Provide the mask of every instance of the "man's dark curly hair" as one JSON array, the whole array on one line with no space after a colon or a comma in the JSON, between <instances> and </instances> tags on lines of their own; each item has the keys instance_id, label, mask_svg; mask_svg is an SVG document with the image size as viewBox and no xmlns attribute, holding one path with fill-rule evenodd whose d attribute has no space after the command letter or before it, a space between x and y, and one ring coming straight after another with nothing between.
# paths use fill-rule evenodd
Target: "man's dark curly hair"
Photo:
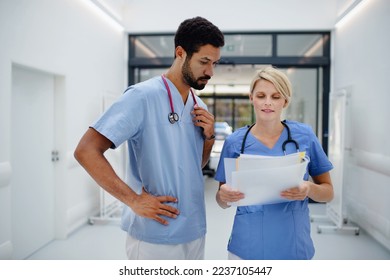
<instances>
[{"instance_id":1,"label":"man's dark curly hair","mask_svg":"<svg viewBox=\"0 0 390 280\"><path fill-rule=\"evenodd\" d=\"M201 47L205 45L210 44L215 47L224 47L224 36L220 30L216 26L206 19L198 16L184 21L181 23L175 35L175 47L180 46L186 51L188 58L192 57L193 53L198 52Z\"/></svg>"}]
</instances>

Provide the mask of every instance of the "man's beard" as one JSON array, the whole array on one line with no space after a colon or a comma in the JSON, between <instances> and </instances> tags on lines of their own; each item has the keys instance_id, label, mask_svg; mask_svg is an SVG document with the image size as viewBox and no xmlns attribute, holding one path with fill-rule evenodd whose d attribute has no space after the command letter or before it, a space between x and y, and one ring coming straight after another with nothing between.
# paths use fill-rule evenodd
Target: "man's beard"
<instances>
[{"instance_id":1,"label":"man's beard","mask_svg":"<svg viewBox=\"0 0 390 280\"><path fill-rule=\"evenodd\" d=\"M194 76L190 68L189 63L189 59L188 61L187 57L182 68L182 74L185 81L189 86L197 90L202 90L207 85L205 84L198 84L198 80L205 79L209 80L211 77L207 75L199 78L197 79Z\"/></svg>"}]
</instances>

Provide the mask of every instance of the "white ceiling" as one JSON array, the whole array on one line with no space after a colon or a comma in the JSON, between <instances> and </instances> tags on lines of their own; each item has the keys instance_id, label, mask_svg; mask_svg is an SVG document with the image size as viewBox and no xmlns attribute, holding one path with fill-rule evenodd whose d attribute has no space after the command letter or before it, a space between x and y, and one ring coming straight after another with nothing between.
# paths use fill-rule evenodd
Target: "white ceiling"
<instances>
[{"instance_id":1,"label":"white ceiling","mask_svg":"<svg viewBox=\"0 0 390 280\"><path fill-rule=\"evenodd\" d=\"M237 1L217 0L199 0L195 1L175 0L90 0L107 8L107 11L116 17L128 32L138 33L151 32L170 32L175 31L179 23L186 18L193 17L199 15L207 18L216 24L223 31L244 31L302 30L328 30L332 29L339 16L349 7L362 0L246 0Z\"/></svg>"}]
</instances>

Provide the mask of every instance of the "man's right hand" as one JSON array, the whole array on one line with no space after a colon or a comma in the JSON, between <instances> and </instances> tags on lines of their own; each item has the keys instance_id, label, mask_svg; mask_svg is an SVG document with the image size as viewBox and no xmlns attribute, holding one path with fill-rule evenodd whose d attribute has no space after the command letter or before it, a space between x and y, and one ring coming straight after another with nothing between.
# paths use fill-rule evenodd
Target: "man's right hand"
<instances>
[{"instance_id":1,"label":"man's right hand","mask_svg":"<svg viewBox=\"0 0 390 280\"><path fill-rule=\"evenodd\" d=\"M164 203L169 202L177 202L177 198L170 196L154 196L150 194L143 188L141 194L136 197L131 206L132 210L138 215L143 217L152 219L164 225L169 225L168 221L161 216L165 216L171 218L176 218L179 214L179 210L176 208Z\"/></svg>"}]
</instances>

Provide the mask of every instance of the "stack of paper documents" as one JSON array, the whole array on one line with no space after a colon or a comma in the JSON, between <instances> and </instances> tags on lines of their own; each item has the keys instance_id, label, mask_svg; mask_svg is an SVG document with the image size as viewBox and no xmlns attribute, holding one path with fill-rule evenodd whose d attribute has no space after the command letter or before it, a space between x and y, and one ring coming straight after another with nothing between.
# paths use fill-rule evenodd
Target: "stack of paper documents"
<instances>
[{"instance_id":1,"label":"stack of paper documents","mask_svg":"<svg viewBox=\"0 0 390 280\"><path fill-rule=\"evenodd\" d=\"M268 204L288 201L280 196L280 192L289 188L298 186L303 180L309 160L304 153L296 153L285 156L269 157L264 156L250 155L243 154L238 158L224 158L225 168L226 182L232 189L237 190L245 194L245 198L237 202L232 203L229 205L242 206L261 204Z\"/></svg>"}]
</instances>

